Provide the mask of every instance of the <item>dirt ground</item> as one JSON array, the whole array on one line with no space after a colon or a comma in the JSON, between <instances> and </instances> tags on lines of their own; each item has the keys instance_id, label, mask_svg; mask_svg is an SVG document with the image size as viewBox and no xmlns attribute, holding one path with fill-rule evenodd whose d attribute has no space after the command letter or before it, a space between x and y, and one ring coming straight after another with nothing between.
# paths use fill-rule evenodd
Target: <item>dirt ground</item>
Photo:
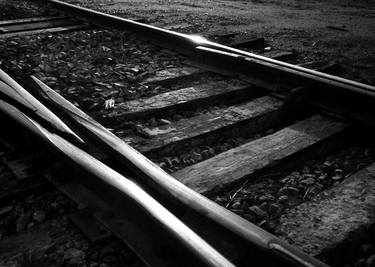
<instances>
[{"instance_id":1,"label":"dirt ground","mask_svg":"<svg viewBox=\"0 0 375 267\"><path fill-rule=\"evenodd\" d=\"M190 0L148 0L136 1L132 0L110 1L100 0L102 1L69 1L74 3L92 7L106 12L119 14L126 17L138 16L145 18L150 22L162 26L175 23L189 25L193 28L192 32L198 32L218 29L265 37L271 47L288 50L295 49L299 54L300 60L306 62L314 60L330 60L340 63L343 68L343 76L370 84L375 84L374 70L375 48L375 1L367 0L328 0L324 1L316 0L285 0L281 1L269 0L236 1L224 0L208 0L204 1Z\"/></svg>"}]
</instances>

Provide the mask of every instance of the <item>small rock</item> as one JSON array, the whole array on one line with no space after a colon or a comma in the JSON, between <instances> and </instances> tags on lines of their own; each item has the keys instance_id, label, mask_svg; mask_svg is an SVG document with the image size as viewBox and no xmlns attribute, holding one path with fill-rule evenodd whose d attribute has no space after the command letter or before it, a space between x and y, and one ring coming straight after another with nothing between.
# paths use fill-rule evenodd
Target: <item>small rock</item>
<instances>
[{"instance_id":1,"label":"small rock","mask_svg":"<svg viewBox=\"0 0 375 267\"><path fill-rule=\"evenodd\" d=\"M160 164L159 162L159 167L163 169L164 170L168 169L167 168L167 164L165 162L161 162Z\"/></svg>"},{"instance_id":2,"label":"small rock","mask_svg":"<svg viewBox=\"0 0 375 267\"><path fill-rule=\"evenodd\" d=\"M322 166L322 168L324 171L328 171L332 170L333 166L334 168L334 163L330 161L325 161Z\"/></svg>"},{"instance_id":3,"label":"small rock","mask_svg":"<svg viewBox=\"0 0 375 267\"><path fill-rule=\"evenodd\" d=\"M327 177L327 175L325 174L321 175L317 178L320 180L321 180L321 181L326 179Z\"/></svg>"},{"instance_id":4,"label":"small rock","mask_svg":"<svg viewBox=\"0 0 375 267\"><path fill-rule=\"evenodd\" d=\"M269 200L268 196L264 195L261 196L257 199L261 202L264 202Z\"/></svg>"},{"instance_id":5,"label":"small rock","mask_svg":"<svg viewBox=\"0 0 375 267\"><path fill-rule=\"evenodd\" d=\"M335 175L331 177L332 180L337 181L342 179L344 177L340 175Z\"/></svg>"},{"instance_id":6,"label":"small rock","mask_svg":"<svg viewBox=\"0 0 375 267\"><path fill-rule=\"evenodd\" d=\"M181 163L179 159L180 158L175 157L173 158L172 158L171 162L173 167L174 166L181 164L179 163Z\"/></svg>"},{"instance_id":7,"label":"small rock","mask_svg":"<svg viewBox=\"0 0 375 267\"><path fill-rule=\"evenodd\" d=\"M214 155L215 155L215 150L211 147L206 147L209 149L207 149L209 153L211 156Z\"/></svg>"},{"instance_id":8,"label":"small rock","mask_svg":"<svg viewBox=\"0 0 375 267\"><path fill-rule=\"evenodd\" d=\"M137 73L141 70L139 68L135 67L130 69L132 70L131 71L135 72L133 73Z\"/></svg>"},{"instance_id":9,"label":"small rock","mask_svg":"<svg viewBox=\"0 0 375 267\"><path fill-rule=\"evenodd\" d=\"M294 187L287 187L289 193L293 195L298 195L299 193L299 189Z\"/></svg>"},{"instance_id":10,"label":"small rock","mask_svg":"<svg viewBox=\"0 0 375 267\"><path fill-rule=\"evenodd\" d=\"M242 206L241 205L240 201L237 201L233 203L232 206L233 209L238 209Z\"/></svg>"},{"instance_id":11,"label":"small rock","mask_svg":"<svg viewBox=\"0 0 375 267\"><path fill-rule=\"evenodd\" d=\"M167 125L171 124L171 121L164 119L160 119L160 122L163 124Z\"/></svg>"},{"instance_id":12,"label":"small rock","mask_svg":"<svg viewBox=\"0 0 375 267\"><path fill-rule=\"evenodd\" d=\"M262 219L267 217L267 213L264 211L258 206L255 205L250 207L247 209L251 212L250 213L258 217L262 218Z\"/></svg>"},{"instance_id":13,"label":"small rock","mask_svg":"<svg viewBox=\"0 0 375 267\"><path fill-rule=\"evenodd\" d=\"M122 82L115 82L114 85L118 87L126 87L126 84Z\"/></svg>"},{"instance_id":14,"label":"small rock","mask_svg":"<svg viewBox=\"0 0 375 267\"><path fill-rule=\"evenodd\" d=\"M210 157L210 154L208 150L202 150L201 153L202 157L205 158L205 159Z\"/></svg>"},{"instance_id":15,"label":"small rock","mask_svg":"<svg viewBox=\"0 0 375 267\"><path fill-rule=\"evenodd\" d=\"M291 179L289 176L287 177L286 177L281 180L280 179L280 183L285 184L289 183Z\"/></svg>"},{"instance_id":16,"label":"small rock","mask_svg":"<svg viewBox=\"0 0 375 267\"><path fill-rule=\"evenodd\" d=\"M308 166L304 166L302 170L302 173L305 174L305 177L310 177L313 175L310 174L311 172L310 168Z\"/></svg>"},{"instance_id":17,"label":"small rock","mask_svg":"<svg viewBox=\"0 0 375 267\"><path fill-rule=\"evenodd\" d=\"M288 193L289 192L288 187L282 187L278 192L279 194L284 195Z\"/></svg>"},{"instance_id":18,"label":"small rock","mask_svg":"<svg viewBox=\"0 0 375 267\"><path fill-rule=\"evenodd\" d=\"M186 157L182 159L182 162L187 166L191 165L190 164L190 161L188 157L187 159Z\"/></svg>"},{"instance_id":19,"label":"small rock","mask_svg":"<svg viewBox=\"0 0 375 267\"><path fill-rule=\"evenodd\" d=\"M300 178L301 177L301 173L297 171L292 172L289 176L291 178Z\"/></svg>"},{"instance_id":20,"label":"small rock","mask_svg":"<svg viewBox=\"0 0 375 267\"><path fill-rule=\"evenodd\" d=\"M102 46L101 49L105 52L110 52L111 50L111 48L104 46Z\"/></svg>"},{"instance_id":21,"label":"small rock","mask_svg":"<svg viewBox=\"0 0 375 267\"><path fill-rule=\"evenodd\" d=\"M278 200L279 203L284 203L288 201L289 200L288 196L284 195L283 195L279 197Z\"/></svg>"},{"instance_id":22,"label":"small rock","mask_svg":"<svg viewBox=\"0 0 375 267\"><path fill-rule=\"evenodd\" d=\"M193 151L192 156L195 161L201 161L203 159L201 154L197 153L198 152L194 152Z\"/></svg>"},{"instance_id":23,"label":"small rock","mask_svg":"<svg viewBox=\"0 0 375 267\"><path fill-rule=\"evenodd\" d=\"M335 169L335 174L338 175L342 176L343 174L343 170L341 169Z\"/></svg>"},{"instance_id":24,"label":"small rock","mask_svg":"<svg viewBox=\"0 0 375 267\"><path fill-rule=\"evenodd\" d=\"M223 197L217 196L214 201L217 203L223 203L227 202L227 198Z\"/></svg>"},{"instance_id":25,"label":"small rock","mask_svg":"<svg viewBox=\"0 0 375 267\"><path fill-rule=\"evenodd\" d=\"M137 133L141 136L147 138L151 138L152 136L142 125L138 124L137 124L134 126Z\"/></svg>"},{"instance_id":26,"label":"small rock","mask_svg":"<svg viewBox=\"0 0 375 267\"><path fill-rule=\"evenodd\" d=\"M301 183L307 185L311 185L315 183L315 179L311 177L310 177L308 178L307 178L301 181Z\"/></svg>"},{"instance_id":27,"label":"small rock","mask_svg":"<svg viewBox=\"0 0 375 267\"><path fill-rule=\"evenodd\" d=\"M164 159L164 161L168 167L168 168L172 168L173 166L173 164L171 158L167 157Z\"/></svg>"}]
</instances>

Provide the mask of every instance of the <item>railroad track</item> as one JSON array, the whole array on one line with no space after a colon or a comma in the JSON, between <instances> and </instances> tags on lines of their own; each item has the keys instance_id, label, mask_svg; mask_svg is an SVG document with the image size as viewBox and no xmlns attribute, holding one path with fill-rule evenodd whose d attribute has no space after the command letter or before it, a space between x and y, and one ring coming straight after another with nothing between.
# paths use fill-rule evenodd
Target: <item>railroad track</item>
<instances>
[{"instance_id":1,"label":"railroad track","mask_svg":"<svg viewBox=\"0 0 375 267\"><path fill-rule=\"evenodd\" d=\"M4 72L1 73L1 110L39 138L46 146L78 168L85 175L78 175L59 164L44 174L48 180L77 203L84 207L99 221L129 245L149 265L224 266L235 265L291 266L326 266L312 256L326 256L329 263L338 265L342 260L331 253L345 242L348 236L359 229L372 224L371 217L362 211L371 208L373 165L354 173L344 173L334 166L334 182L349 176L344 182L321 193L322 197L302 204L299 188L285 185L278 189L296 193L298 200L278 219L282 222L271 229L296 245L296 248L202 196L206 195L213 199L223 191L237 187L226 206L234 211L246 201L236 199L248 185L255 184L271 170L282 171L307 159L329 153L340 147L354 133L352 124L357 122L373 125L373 87L312 70L256 55L202 39L107 15L55 1L50 1L60 9L87 19L98 26L115 27L132 32L182 53L202 68L182 67L164 69L141 81L143 86L164 87L164 91L144 97L117 103L112 97L104 103L108 110L104 115L115 129L116 136L34 76L24 85L32 95ZM248 213L237 212L252 221L268 218L270 210L279 210L282 204L288 207L286 194L278 194L277 205L268 205L266 200L255 199ZM319 63L307 67L332 72L332 65ZM122 124L124 119L137 122L129 127L129 123ZM361 196L349 206L347 199L355 198ZM331 186L332 182L323 183L323 189ZM303 198L310 193L302 190ZM158 163L158 167L143 155ZM259 40L248 45L259 45ZM353 215L353 206L359 211ZM337 102L337 93L342 97ZM330 221L327 225L318 222Z\"/></svg>"},{"instance_id":2,"label":"railroad track","mask_svg":"<svg viewBox=\"0 0 375 267\"><path fill-rule=\"evenodd\" d=\"M89 29L93 27L89 25L76 20L70 19L66 17L60 16L52 16L48 17L44 17L25 19L21 19L2 21L0 24L0 38L7 38L17 36L37 34L48 33L56 33L79 30Z\"/></svg>"}]
</instances>

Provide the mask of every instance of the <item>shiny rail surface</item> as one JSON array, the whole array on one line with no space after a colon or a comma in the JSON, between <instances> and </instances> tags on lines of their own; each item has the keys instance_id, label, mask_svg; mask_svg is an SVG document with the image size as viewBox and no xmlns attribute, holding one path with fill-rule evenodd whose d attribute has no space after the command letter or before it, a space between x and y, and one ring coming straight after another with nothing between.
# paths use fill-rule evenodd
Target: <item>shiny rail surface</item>
<instances>
[{"instance_id":1,"label":"shiny rail surface","mask_svg":"<svg viewBox=\"0 0 375 267\"><path fill-rule=\"evenodd\" d=\"M71 4L56 0L46 0L46 2L53 4L61 10L74 14L84 19L88 19L92 23L101 26L107 26L123 30L130 31L174 49L179 52L188 55L200 54L203 51L213 53L213 56L221 56L230 60L234 56L244 64L243 71L247 68L255 65L260 68L273 69L275 77L285 75L287 77L291 76L298 80L302 81L303 83L342 89L351 91L368 96L375 97L375 87L336 76L309 69L251 53L238 49L212 42L200 36L180 33L174 31L168 30L123 18L88 9Z\"/></svg>"},{"instance_id":2,"label":"shiny rail surface","mask_svg":"<svg viewBox=\"0 0 375 267\"><path fill-rule=\"evenodd\" d=\"M103 13L56 0L43 0L55 6L60 10L77 16L81 19L85 19L95 25L128 31L165 47L173 49L189 57L208 70L254 78L262 81L261 86L266 81L269 85L266 89L277 92L283 90L283 85L292 83L296 86L302 86L306 92L308 101L332 112L340 113L349 118L368 124L375 125L375 112L373 108L375 104L375 87L333 75L272 59L216 43L197 35L191 35L164 29L139 22Z\"/></svg>"}]
</instances>

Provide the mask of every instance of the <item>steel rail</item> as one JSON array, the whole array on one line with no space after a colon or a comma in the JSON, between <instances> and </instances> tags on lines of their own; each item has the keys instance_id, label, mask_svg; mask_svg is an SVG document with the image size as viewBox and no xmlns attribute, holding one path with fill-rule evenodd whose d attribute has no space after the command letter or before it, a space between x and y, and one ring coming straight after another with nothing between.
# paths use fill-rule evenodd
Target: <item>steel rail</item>
<instances>
[{"instance_id":1,"label":"steel rail","mask_svg":"<svg viewBox=\"0 0 375 267\"><path fill-rule=\"evenodd\" d=\"M33 133L61 155L73 162L82 169L89 174L91 179L98 179L106 185L112 188L113 193L120 192L122 196L125 196L127 201L134 203L137 207L137 212L143 212L148 219L147 224L151 222L158 225L158 230L171 238L170 250L183 249L189 251L189 256L191 260L188 264L179 262L180 258L175 261L169 262L169 266L177 266L176 264L182 264L178 266L191 266L192 263L202 266L216 266L229 267L234 265L212 247L153 198L129 178L125 177L58 135L50 132L18 109L4 101L0 99L0 110L12 118L22 126ZM137 214L127 214L127 216L137 216Z\"/></svg>"},{"instance_id":2,"label":"steel rail","mask_svg":"<svg viewBox=\"0 0 375 267\"><path fill-rule=\"evenodd\" d=\"M227 238L227 243L225 247L232 246L238 250L242 250L244 254L258 254L253 252L257 250L260 255L265 254L271 256L270 262L274 259L279 262L279 266L326 266L323 263L311 257L283 242L276 237L244 219L211 201L205 197L188 188L168 174L130 146L110 132L86 114L35 77L32 77L33 85L33 91L40 97L38 99L47 101L46 105L59 114L63 113L72 123L76 123L80 131L84 131L92 137L95 144L102 144L105 150L110 151L111 155L115 155L120 164L125 165L130 169L134 177L137 177L137 183L141 184L146 190L158 200L162 198L162 203L168 207L172 207L179 203L182 207L176 212L181 214L181 208L184 210L192 210L196 215L194 218L204 219L209 222L207 227L203 230L199 228L203 225L194 225L198 219L185 219L190 227L202 236L207 235L204 231L211 231L211 236L216 236L221 242L211 241L213 246L218 245ZM237 244L231 244L233 239L228 239L224 234L229 231L229 236L235 236L239 240ZM180 219L184 221L184 216L180 215ZM222 247L215 247L220 251L222 251Z\"/></svg>"},{"instance_id":3,"label":"steel rail","mask_svg":"<svg viewBox=\"0 0 375 267\"><path fill-rule=\"evenodd\" d=\"M73 137L82 142L82 140L62 121L59 118L36 99L27 91L6 73L0 69L0 98L4 98L4 97L12 99L21 106L28 109L29 111L34 113L45 121L52 125L59 131Z\"/></svg>"},{"instance_id":4,"label":"steel rail","mask_svg":"<svg viewBox=\"0 0 375 267\"><path fill-rule=\"evenodd\" d=\"M77 15L81 18L87 19L94 24L133 32L140 35L145 38L150 39L160 44L174 49L186 55L195 55L196 58L202 55L207 56L208 54L214 57L218 56L222 60L227 60L232 61L235 55L237 60L241 60L242 70L243 74L249 74L253 75L257 72L254 68L259 68L261 73L266 70L268 79L271 74L277 77L276 82L285 74L285 79L292 77L304 83L303 85L317 85L326 88L333 88L347 90L359 94L375 98L375 87L336 76L309 69L258 55L209 41L200 36L184 34L168 30L108 14L56 0L44 0L54 5L60 10ZM232 69L228 68L229 72Z\"/></svg>"}]
</instances>

